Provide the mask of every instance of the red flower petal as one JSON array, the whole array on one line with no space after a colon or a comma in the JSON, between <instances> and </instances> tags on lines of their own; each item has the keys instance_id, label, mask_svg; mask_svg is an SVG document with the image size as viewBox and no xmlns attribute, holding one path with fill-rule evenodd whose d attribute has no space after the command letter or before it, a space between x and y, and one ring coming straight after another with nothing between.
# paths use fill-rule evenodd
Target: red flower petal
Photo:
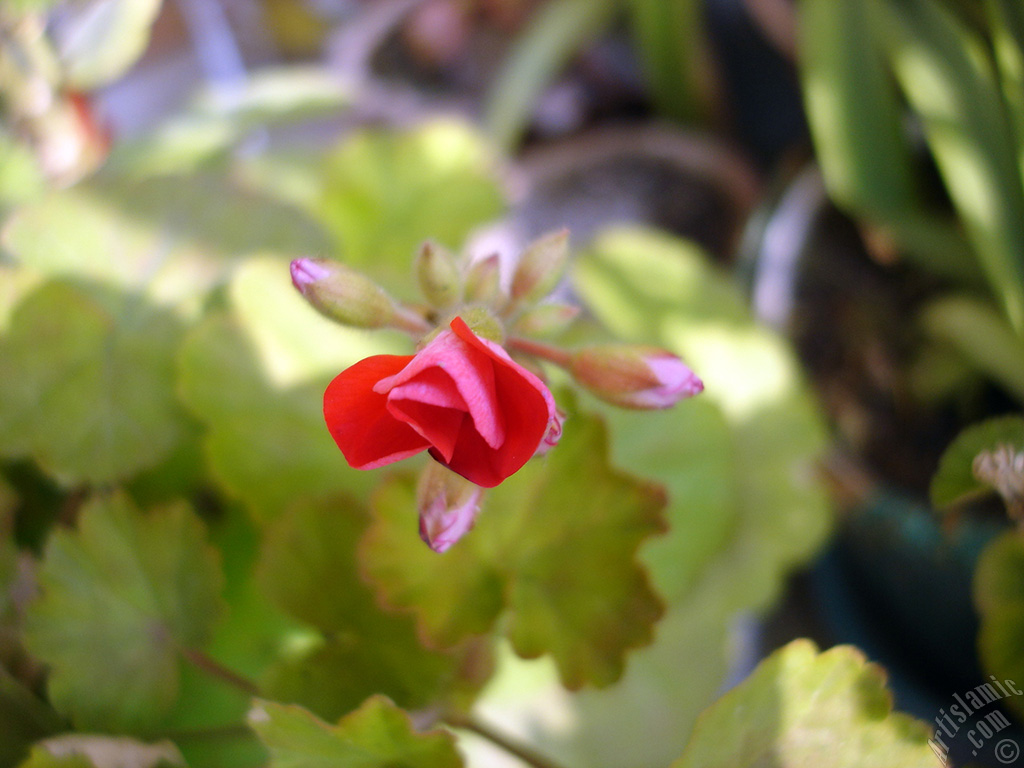
<instances>
[{"instance_id":1,"label":"red flower petal","mask_svg":"<svg viewBox=\"0 0 1024 768\"><path fill-rule=\"evenodd\" d=\"M357 469L371 469L409 457L429 447L430 443L407 424L395 418L387 407L387 396L374 391L374 386L383 378L396 374L412 362L413 356L379 355L364 359L339 374L330 384L324 394L324 417L330 433L351 466Z\"/></svg>"}]
</instances>

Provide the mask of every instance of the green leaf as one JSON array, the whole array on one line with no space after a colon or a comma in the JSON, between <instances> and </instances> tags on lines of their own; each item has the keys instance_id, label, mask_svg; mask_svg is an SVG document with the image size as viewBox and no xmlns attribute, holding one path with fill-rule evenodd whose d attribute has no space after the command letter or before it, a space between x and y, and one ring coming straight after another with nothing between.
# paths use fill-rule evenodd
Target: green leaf
<instances>
[{"instance_id":1,"label":"green leaf","mask_svg":"<svg viewBox=\"0 0 1024 768\"><path fill-rule=\"evenodd\" d=\"M284 516L267 527L258 576L265 593L284 611L319 629L329 639L271 669L265 689L274 699L300 703L329 720L356 708L370 693L383 693L403 707L423 708L445 694L454 694L457 665L474 652L472 647L445 653L428 650L418 640L412 618L383 613L376 604L371 590L362 582L355 561L355 545L368 523L365 511L354 501L341 498L296 503Z\"/></svg>"},{"instance_id":2,"label":"green leaf","mask_svg":"<svg viewBox=\"0 0 1024 768\"><path fill-rule=\"evenodd\" d=\"M176 318L135 296L56 282L45 284L21 302L12 317L7 334L0 338L0 452L10 457L31 456L50 472L66 482L106 482L128 477L159 462L175 448L186 422L173 390L174 355L181 333Z\"/></svg>"},{"instance_id":3,"label":"green leaf","mask_svg":"<svg viewBox=\"0 0 1024 768\"><path fill-rule=\"evenodd\" d=\"M885 686L885 673L880 667L867 663L860 651L844 645L819 654L811 641L797 639L762 662L747 679L708 708L698 719L689 745L671 768L742 768L771 765L786 768L833 766L837 768L936 768L943 764L928 744L930 730L926 724L892 710L892 699Z\"/></svg>"},{"instance_id":4,"label":"green leaf","mask_svg":"<svg viewBox=\"0 0 1024 768\"><path fill-rule=\"evenodd\" d=\"M252 259L237 271L229 291L229 311L211 312L188 334L179 358L180 393L185 403L208 428L205 447L210 469L225 490L244 501L258 519L266 520L279 515L294 498L348 491L359 497L367 492L377 475L350 469L328 433L322 415L323 390L332 377L351 364L369 355L402 351L402 341L397 334L371 334L335 325L309 307L290 283L287 261L271 258Z\"/></svg>"},{"instance_id":5,"label":"green leaf","mask_svg":"<svg viewBox=\"0 0 1024 768\"><path fill-rule=\"evenodd\" d=\"M514 40L512 50L505 60L487 99L484 121L489 133L499 145L507 149L517 144L529 123L540 96L570 60L575 55L609 28L619 5L612 0L554 0L539 8L528 27Z\"/></svg>"},{"instance_id":6,"label":"green leaf","mask_svg":"<svg viewBox=\"0 0 1024 768\"><path fill-rule=\"evenodd\" d=\"M831 196L840 204L885 220L917 208L919 199L910 144L903 132L901 106L871 21L871 6L861 0L802 0L800 4L800 48L801 82L816 151Z\"/></svg>"},{"instance_id":7,"label":"green leaf","mask_svg":"<svg viewBox=\"0 0 1024 768\"><path fill-rule=\"evenodd\" d=\"M997 383L1024 403L1024 339L1015 333L1005 318L988 303L968 296L952 296L933 300L921 311L920 320L927 333L951 346L977 370Z\"/></svg>"},{"instance_id":8,"label":"green leaf","mask_svg":"<svg viewBox=\"0 0 1024 768\"><path fill-rule=\"evenodd\" d=\"M204 652L225 667L249 680L259 680L278 658L283 647L295 642L295 637L306 630L276 609L261 592L253 574L263 536L241 504L229 504L208 522L210 541L220 552L225 580L223 593L228 613L215 627ZM178 704L161 724L165 732L182 734L175 739L190 768L248 768L265 763L267 755L261 743L244 725L245 716L251 706L251 696L240 688L231 686L190 664L183 668Z\"/></svg>"},{"instance_id":9,"label":"green leaf","mask_svg":"<svg viewBox=\"0 0 1024 768\"><path fill-rule=\"evenodd\" d=\"M979 656L984 671L994 675L1000 680L1021 681L1024 677L1024 541L1018 531L1008 531L997 538L986 548L978 562L974 578L974 600L981 619L978 641ZM1024 697L1012 696L1006 701L1020 716L1024 716Z\"/></svg>"},{"instance_id":10,"label":"green leaf","mask_svg":"<svg viewBox=\"0 0 1024 768\"><path fill-rule=\"evenodd\" d=\"M991 61L983 42L940 4L926 0L875 0L873 7L878 9L879 23L895 75L912 108L921 116L927 139L949 193L968 234L993 293L1014 330L1024 334L1024 193L1013 136Z\"/></svg>"},{"instance_id":11,"label":"green leaf","mask_svg":"<svg viewBox=\"0 0 1024 768\"><path fill-rule=\"evenodd\" d=\"M220 285L236 260L257 253L307 254L328 251L329 243L316 223L296 209L245 189L233 181L207 174L181 178L140 179L133 177L105 177L45 196L40 202L20 207L3 231L3 244L20 263L51 276L72 276L106 284L146 296L157 305L173 307L181 316L194 317L203 309L210 291Z\"/></svg>"},{"instance_id":12,"label":"green leaf","mask_svg":"<svg viewBox=\"0 0 1024 768\"><path fill-rule=\"evenodd\" d=\"M561 443L543 460L534 461L489 494L475 530L443 557L426 548L416 534L414 483L397 477L380 489L373 501L375 519L363 543L362 562L388 604L414 612L424 638L443 646L489 631L500 614L505 613L504 627L517 653L527 658L551 653L566 687L578 688L585 684L608 685L621 675L627 650L650 642L662 608L635 556L639 544L662 529L662 493L659 487L636 480L608 465L606 432L600 420L580 412L571 414Z\"/></svg>"},{"instance_id":13,"label":"green leaf","mask_svg":"<svg viewBox=\"0 0 1024 768\"><path fill-rule=\"evenodd\" d=\"M993 42L994 52L1004 99L1015 135L1019 169L1024 179L1024 8L1014 0L987 0L986 5Z\"/></svg>"},{"instance_id":14,"label":"green leaf","mask_svg":"<svg viewBox=\"0 0 1024 768\"><path fill-rule=\"evenodd\" d=\"M18 768L171 768L185 765L181 755L171 742L144 743L130 739L86 734L68 734L51 738L34 747L28 760Z\"/></svg>"},{"instance_id":15,"label":"green leaf","mask_svg":"<svg viewBox=\"0 0 1024 768\"><path fill-rule=\"evenodd\" d=\"M799 17L801 84L816 153L830 197L846 209L880 227L926 268L961 282L972 281L977 263L963 235L948 215L930 210L918 181L921 172L914 156L913 142L904 127L904 108L892 79L877 30L878 20L871 4L858 0L801 0Z\"/></svg>"},{"instance_id":16,"label":"green leaf","mask_svg":"<svg viewBox=\"0 0 1024 768\"><path fill-rule=\"evenodd\" d=\"M48 688L51 701L81 729L141 732L157 723L175 703L180 684L179 651L203 647L221 610L222 578L217 557L206 542L203 526L188 508L181 504L143 514L122 493L95 498L80 511L77 530L57 530L47 543L39 573L40 595L28 608L25 638L27 649L51 667Z\"/></svg>"},{"instance_id":17,"label":"green leaf","mask_svg":"<svg viewBox=\"0 0 1024 768\"><path fill-rule=\"evenodd\" d=\"M68 18L64 19L58 30L57 48L68 83L77 88L87 90L111 81L122 75L143 53L149 41L150 29L160 10L163 0L95 0L87 3L78 3Z\"/></svg>"},{"instance_id":18,"label":"green leaf","mask_svg":"<svg viewBox=\"0 0 1024 768\"><path fill-rule=\"evenodd\" d=\"M352 267L370 270L373 276L402 298L412 298L412 291L401 292L400 285L412 286L412 259L420 244L429 238L451 249L459 249L471 230L503 214L505 202L495 171L495 158L478 135L459 122L433 122L406 133L364 131L349 138L326 158L326 178L320 206L320 216L336 239L343 260Z\"/></svg>"},{"instance_id":19,"label":"green leaf","mask_svg":"<svg viewBox=\"0 0 1024 768\"><path fill-rule=\"evenodd\" d=\"M962 500L991 491L991 486L977 479L971 469L975 458L983 452L990 452L1002 445L1012 446L1017 453L1024 453L1024 418L1012 416L992 419L965 428L944 451L930 486L930 499L934 508L941 509Z\"/></svg>"},{"instance_id":20,"label":"green leaf","mask_svg":"<svg viewBox=\"0 0 1024 768\"><path fill-rule=\"evenodd\" d=\"M249 717L250 725L271 751L270 768L423 768L460 768L462 763L450 734L437 731L419 734L414 731L408 716L384 697L374 695L358 709L340 720L336 726L329 726L298 706L286 706L270 702L258 702Z\"/></svg>"},{"instance_id":21,"label":"green leaf","mask_svg":"<svg viewBox=\"0 0 1024 768\"><path fill-rule=\"evenodd\" d=\"M629 0L626 5L630 12L631 32L636 44L646 78L659 112L666 117L682 123L692 122L707 111L705 84L702 77L707 54L705 43L701 3L693 0L677 0L673 2L658 0Z\"/></svg>"}]
</instances>

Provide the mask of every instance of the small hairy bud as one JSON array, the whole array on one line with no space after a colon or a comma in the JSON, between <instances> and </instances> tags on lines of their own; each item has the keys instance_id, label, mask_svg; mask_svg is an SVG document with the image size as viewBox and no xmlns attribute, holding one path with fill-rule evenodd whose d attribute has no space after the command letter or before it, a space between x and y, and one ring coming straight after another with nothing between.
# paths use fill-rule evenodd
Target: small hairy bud
<instances>
[{"instance_id":1,"label":"small hairy bud","mask_svg":"<svg viewBox=\"0 0 1024 768\"><path fill-rule=\"evenodd\" d=\"M548 295L556 286L564 275L568 262L568 230L563 229L558 231L545 235L531 243L524 252L513 274L511 290L511 299L517 305L529 305L538 301Z\"/></svg>"},{"instance_id":2,"label":"small hairy bud","mask_svg":"<svg viewBox=\"0 0 1024 768\"><path fill-rule=\"evenodd\" d=\"M462 274L454 254L437 244L427 240L422 246L417 256L416 265L416 274L423 295L432 306L442 309L454 305L461 300L463 292Z\"/></svg>"},{"instance_id":3,"label":"small hairy bud","mask_svg":"<svg viewBox=\"0 0 1024 768\"><path fill-rule=\"evenodd\" d=\"M370 329L397 327L419 330L422 322L400 306L379 286L363 274L333 260L317 258L300 258L291 262L290 269L293 284L310 304L322 314L341 323L356 327Z\"/></svg>"}]
</instances>

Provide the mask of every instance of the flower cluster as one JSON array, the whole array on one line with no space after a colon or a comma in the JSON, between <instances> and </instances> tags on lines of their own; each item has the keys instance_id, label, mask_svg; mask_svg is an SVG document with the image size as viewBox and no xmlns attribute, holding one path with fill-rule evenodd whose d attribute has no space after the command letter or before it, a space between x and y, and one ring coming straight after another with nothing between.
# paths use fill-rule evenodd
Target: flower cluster
<instances>
[{"instance_id":1,"label":"flower cluster","mask_svg":"<svg viewBox=\"0 0 1024 768\"><path fill-rule=\"evenodd\" d=\"M341 372L329 385L324 396L324 416L329 431L348 463L356 469L373 469L426 451L434 460L422 474L417 495L421 537L436 551L445 551L473 526L485 489L500 484L532 458L557 445L564 422L543 376L541 360L565 368L574 381L605 401L627 408L663 409L704 389L700 380L678 357L662 349L624 344L589 345L571 351L537 341L533 336L554 334L567 328L580 311L574 305L544 301L561 280L568 260L568 235L563 230L540 238L527 248L514 270L508 291L501 290L498 255L469 262L430 242L417 254L416 273L427 304L416 308L397 301L367 277L333 261L306 257L291 263L292 282L313 307L334 320L361 328L399 328L419 340L414 355L372 355Z\"/></svg>"}]
</instances>

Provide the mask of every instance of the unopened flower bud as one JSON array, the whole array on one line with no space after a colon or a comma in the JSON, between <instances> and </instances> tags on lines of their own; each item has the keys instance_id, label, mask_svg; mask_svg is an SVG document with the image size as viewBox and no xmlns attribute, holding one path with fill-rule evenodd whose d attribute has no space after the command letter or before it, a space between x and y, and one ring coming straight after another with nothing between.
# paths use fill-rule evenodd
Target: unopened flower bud
<instances>
[{"instance_id":1,"label":"unopened flower bud","mask_svg":"<svg viewBox=\"0 0 1024 768\"><path fill-rule=\"evenodd\" d=\"M524 252L513 274L511 290L512 301L517 305L529 305L547 296L555 287L563 277L568 263L568 229L564 229L545 235L531 243Z\"/></svg>"},{"instance_id":2,"label":"unopened flower bud","mask_svg":"<svg viewBox=\"0 0 1024 768\"><path fill-rule=\"evenodd\" d=\"M500 258L497 253L493 253L475 262L470 267L466 278L465 295L467 301L484 304L493 304L500 293Z\"/></svg>"},{"instance_id":3,"label":"unopened flower bud","mask_svg":"<svg viewBox=\"0 0 1024 768\"><path fill-rule=\"evenodd\" d=\"M435 552L444 553L474 526L484 489L438 464L430 463L424 469L417 488L417 501L420 536Z\"/></svg>"},{"instance_id":4,"label":"unopened flower bud","mask_svg":"<svg viewBox=\"0 0 1024 768\"><path fill-rule=\"evenodd\" d=\"M418 254L416 264L416 272L419 284L424 296L431 305L442 309L453 305L461 300L463 291L462 276L455 255L440 245L427 241L422 246Z\"/></svg>"},{"instance_id":5,"label":"unopened flower bud","mask_svg":"<svg viewBox=\"0 0 1024 768\"><path fill-rule=\"evenodd\" d=\"M580 314L580 308L572 304L557 302L550 302L537 305L529 309L519 316L515 323L514 329L516 333L527 336L552 336L564 332Z\"/></svg>"},{"instance_id":6,"label":"unopened flower bud","mask_svg":"<svg viewBox=\"0 0 1024 768\"><path fill-rule=\"evenodd\" d=\"M576 381L604 400L618 406L636 409L660 409L670 407L680 400L697 394L703 390L703 383L683 361L668 351L657 348L620 344L588 346L572 353L567 367Z\"/></svg>"},{"instance_id":7,"label":"unopened flower bud","mask_svg":"<svg viewBox=\"0 0 1024 768\"><path fill-rule=\"evenodd\" d=\"M300 258L291 262L290 269L293 284L313 307L325 316L347 325L370 329L393 327L422 330L416 326L424 323L399 306L382 288L364 275L333 260L314 258Z\"/></svg>"}]
</instances>

